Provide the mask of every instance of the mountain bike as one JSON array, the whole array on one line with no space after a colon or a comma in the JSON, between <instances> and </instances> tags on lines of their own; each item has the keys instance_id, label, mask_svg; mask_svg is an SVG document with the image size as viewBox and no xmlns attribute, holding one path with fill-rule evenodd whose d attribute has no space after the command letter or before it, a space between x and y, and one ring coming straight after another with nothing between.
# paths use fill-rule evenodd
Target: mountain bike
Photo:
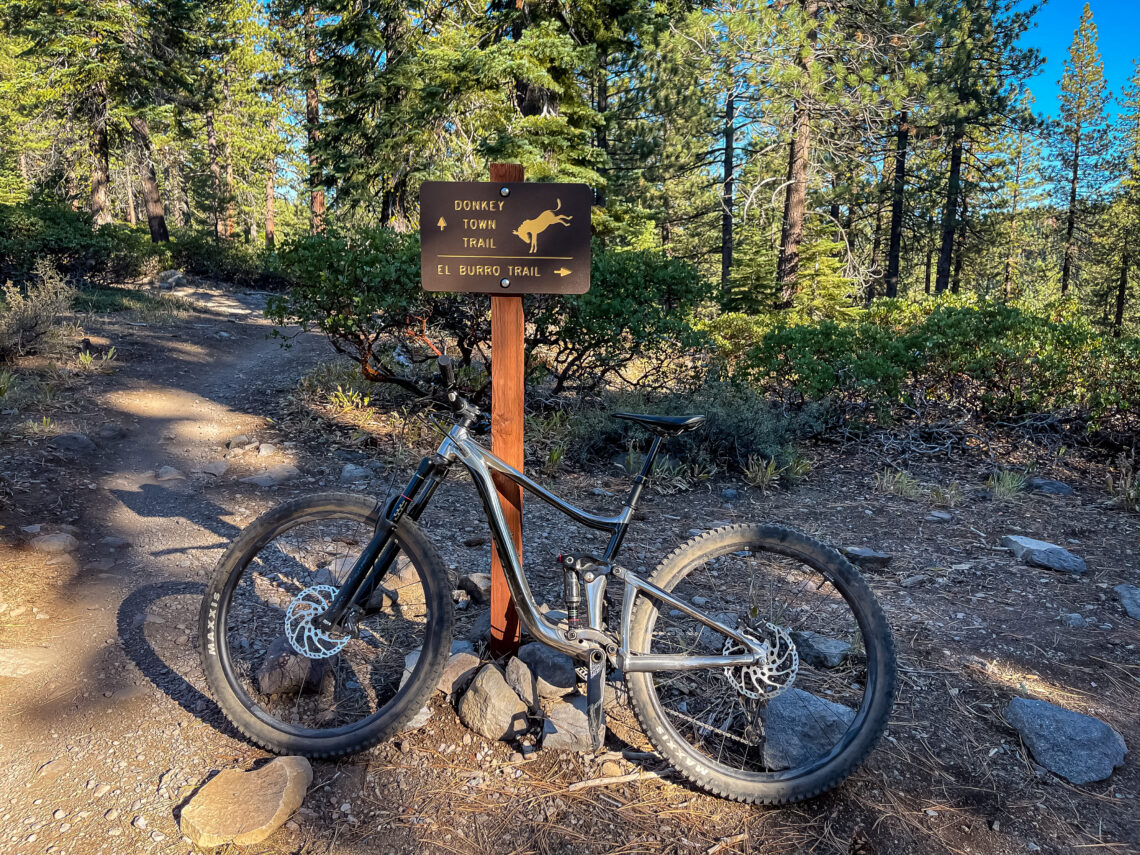
<instances>
[{"instance_id":1,"label":"mountain bike","mask_svg":"<svg viewBox=\"0 0 1140 855\"><path fill-rule=\"evenodd\" d=\"M491 453L475 437L489 432L489 418L458 392L453 362L442 357L432 396L453 413L437 452L423 459L404 489L385 502L351 493L324 493L294 499L265 513L238 536L220 560L204 597L200 618L201 657L208 683L223 712L246 737L274 752L329 758L363 750L398 733L431 697L450 654L455 610L447 567L418 522L450 469L460 464L469 474L483 507L521 626L530 637L573 658L584 680L590 731L597 749L605 733L603 701L606 677L624 676L635 713L649 741L686 779L709 792L732 799L773 804L806 799L838 785L865 759L886 727L897 679L893 640L886 618L860 573L837 551L791 528L759 523L731 524L697 535L669 553L646 579L616 561L663 439L700 428L704 416L614 415L642 427L653 437L621 510L615 515L594 514L565 501ZM610 534L603 555L568 552L559 557L565 598L557 621L540 610L513 543L492 474L503 476L584 526ZM611 581L621 586L620 607L606 593Z\"/></svg>"}]
</instances>

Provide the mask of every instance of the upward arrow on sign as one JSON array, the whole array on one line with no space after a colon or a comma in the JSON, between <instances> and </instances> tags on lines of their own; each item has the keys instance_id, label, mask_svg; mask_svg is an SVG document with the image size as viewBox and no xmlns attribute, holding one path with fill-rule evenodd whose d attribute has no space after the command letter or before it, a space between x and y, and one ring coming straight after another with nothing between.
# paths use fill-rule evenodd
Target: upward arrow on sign
<instances>
[{"instance_id":1,"label":"upward arrow on sign","mask_svg":"<svg viewBox=\"0 0 1140 855\"><path fill-rule=\"evenodd\" d=\"M441 216L437 224L440 230L443 231L447 225L446 220Z\"/></svg>"}]
</instances>

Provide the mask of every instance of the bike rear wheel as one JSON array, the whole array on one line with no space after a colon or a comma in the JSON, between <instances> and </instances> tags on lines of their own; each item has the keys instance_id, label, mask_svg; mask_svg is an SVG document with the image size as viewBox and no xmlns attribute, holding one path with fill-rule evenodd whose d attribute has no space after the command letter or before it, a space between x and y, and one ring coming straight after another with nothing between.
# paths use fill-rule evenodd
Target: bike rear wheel
<instances>
[{"instance_id":1,"label":"bike rear wheel","mask_svg":"<svg viewBox=\"0 0 1140 855\"><path fill-rule=\"evenodd\" d=\"M648 738L679 772L705 790L736 800L772 804L793 802L822 793L844 780L871 751L885 728L896 688L896 664L892 636L883 612L859 572L835 550L790 529L772 525L732 525L700 535L667 556L650 578L654 584L700 608L703 614L766 644L769 654L760 667L627 674L632 703ZM743 645L643 593L634 605L629 641L632 653L699 655L744 653Z\"/></svg>"},{"instance_id":2,"label":"bike rear wheel","mask_svg":"<svg viewBox=\"0 0 1140 855\"><path fill-rule=\"evenodd\" d=\"M374 532L381 508L365 496L331 493L302 497L269 511L244 530L223 555L208 586L200 614L201 657L208 683L225 716L245 735L271 752L333 757L360 751L394 735L424 704L436 687L450 649L454 615L447 573L438 554L415 523L404 519L392 531L399 550L389 572L357 621L358 636L327 636L309 631L303 620L307 611L319 612L327 605ZM413 662L407 658L414 651L421 651Z\"/></svg>"}]
</instances>

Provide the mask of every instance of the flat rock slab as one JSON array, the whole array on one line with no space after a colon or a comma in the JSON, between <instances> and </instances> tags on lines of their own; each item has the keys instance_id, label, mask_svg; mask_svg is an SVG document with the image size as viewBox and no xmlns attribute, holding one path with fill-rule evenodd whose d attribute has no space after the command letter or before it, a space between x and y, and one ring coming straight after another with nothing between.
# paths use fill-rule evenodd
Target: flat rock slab
<instances>
[{"instance_id":1,"label":"flat rock slab","mask_svg":"<svg viewBox=\"0 0 1140 855\"><path fill-rule=\"evenodd\" d=\"M302 757L278 757L259 769L248 772L232 769L222 771L200 789L181 812L180 831L201 848L211 848L232 843L241 846L262 842L281 826L299 808L312 781L313 773L309 761Z\"/></svg>"},{"instance_id":2,"label":"flat rock slab","mask_svg":"<svg viewBox=\"0 0 1140 855\"><path fill-rule=\"evenodd\" d=\"M579 694L566 699L554 702L548 707L542 735L542 748L576 752L589 752L593 750L588 721L587 699Z\"/></svg>"},{"instance_id":3,"label":"flat rock slab","mask_svg":"<svg viewBox=\"0 0 1140 855\"><path fill-rule=\"evenodd\" d=\"M818 697L800 689L792 688L770 701L762 713L765 738L763 760L769 769L776 771L798 767L826 754L838 743L854 718L856 712L848 707Z\"/></svg>"},{"instance_id":4,"label":"flat rock slab","mask_svg":"<svg viewBox=\"0 0 1140 855\"><path fill-rule=\"evenodd\" d=\"M1051 479L1034 477L1029 480L1026 485L1027 490L1050 495L1069 497L1075 495L1073 488L1069 485L1063 482Z\"/></svg>"},{"instance_id":5,"label":"flat rock slab","mask_svg":"<svg viewBox=\"0 0 1140 855\"><path fill-rule=\"evenodd\" d=\"M809 665L820 668L835 668L841 666L852 653L852 646L844 641L808 631L792 631L791 636L797 650L800 661L805 662Z\"/></svg>"},{"instance_id":6,"label":"flat rock slab","mask_svg":"<svg viewBox=\"0 0 1140 855\"><path fill-rule=\"evenodd\" d=\"M229 464L222 460L216 460L202 465L198 471L216 477L221 477L229 469Z\"/></svg>"},{"instance_id":7,"label":"flat rock slab","mask_svg":"<svg viewBox=\"0 0 1140 855\"><path fill-rule=\"evenodd\" d=\"M537 642L524 644L518 651L518 658L528 666L534 675L538 693L541 698L554 698L564 696L574 691L577 685L577 678L574 661L568 656Z\"/></svg>"},{"instance_id":8,"label":"flat rock slab","mask_svg":"<svg viewBox=\"0 0 1140 855\"><path fill-rule=\"evenodd\" d=\"M1087 568L1086 561L1055 544L1027 537L1014 535L1007 535L1002 537L1002 545L1012 551L1015 557L1029 565L1077 575L1083 574Z\"/></svg>"},{"instance_id":9,"label":"flat rock slab","mask_svg":"<svg viewBox=\"0 0 1140 855\"><path fill-rule=\"evenodd\" d=\"M488 664L480 670L460 700L457 710L461 721L470 729L489 739L510 740L524 734L528 728L527 707L505 680L503 673L494 664Z\"/></svg>"},{"instance_id":10,"label":"flat rock slab","mask_svg":"<svg viewBox=\"0 0 1140 855\"><path fill-rule=\"evenodd\" d=\"M1120 584L1115 587L1114 591L1121 602L1126 613L1133 619L1140 621L1140 588L1126 584Z\"/></svg>"},{"instance_id":11,"label":"flat rock slab","mask_svg":"<svg viewBox=\"0 0 1140 855\"><path fill-rule=\"evenodd\" d=\"M852 563L861 569L870 570L879 570L886 569L893 560L893 556L865 547L852 547L850 548L841 548L840 552Z\"/></svg>"},{"instance_id":12,"label":"flat rock slab","mask_svg":"<svg viewBox=\"0 0 1140 855\"><path fill-rule=\"evenodd\" d=\"M482 605L489 604L491 597L491 578L489 574L483 573L473 573L463 576L459 581L459 588L467 592L475 603Z\"/></svg>"},{"instance_id":13,"label":"flat rock slab","mask_svg":"<svg viewBox=\"0 0 1140 855\"><path fill-rule=\"evenodd\" d=\"M51 534L42 535L33 539L30 544L35 551L51 554L61 554L71 552L79 546L78 540L71 533L59 532Z\"/></svg>"},{"instance_id":14,"label":"flat rock slab","mask_svg":"<svg viewBox=\"0 0 1140 855\"><path fill-rule=\"evenodd\" d=\"M48 650L41 648L0 648L0 677L17 678L24 678L44 669L52 663L53 658Z\"/></svg>"},{"instance_id":15,"label":"flat rock slab","mask_svg":"<svg viewBox=\"0 0 1140 855\"><path fill-rule=\"evenodd\" d=\"M271 467L260 474L241 479L242 483L248 483L267 488L284 483L299 476L300 472L296 467L286 464Z\"/></svg>"},{"instance_id":16,"label":"flat rock slab","mask_svg":"<svg viewBox=\"0 0 1140 855\"><path fill-rule=\"evenodd\" d=\"M54 437L48 442L49 446L58 451L70 453L90 453L96 451L97 447L91 439L82 433L70 433Z\"/></svg>"},{"instance_id":17,"label":"flat rock slab","mask_svg":"<svg viewBox=\"0 0 1140 855\"><path fill-rule=\"evenodd\" d=\"M1105 723L1093 717L1074 712L1040 700L1013 698L1002 715L1016 729L1036 761L1051 771L1075 784L1081 785L1103 780L1111 775L1114 769L1123 763L1127 750L1123 737Z\"/></svg>"}]
</instances>

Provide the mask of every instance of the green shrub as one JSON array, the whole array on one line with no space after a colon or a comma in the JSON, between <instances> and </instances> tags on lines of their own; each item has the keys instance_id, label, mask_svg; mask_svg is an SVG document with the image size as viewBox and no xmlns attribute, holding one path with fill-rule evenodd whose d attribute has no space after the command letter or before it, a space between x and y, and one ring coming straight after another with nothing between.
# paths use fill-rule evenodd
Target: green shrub
<instances>
[{"instance_id":1,"label":"green shrub","mask_svg":"<svg viewBox=\"0 0 1140 855\"><path fill-rule=\"evenodd\" d=\"M259 242L219 239L210 231L175 230L170 247L171 267L178 268L192 275L247 287L280 290L286 283L275 254Z\"/></svg>"},{"instance_id":2,"label":"green shrub","mask_svg":"<svg viewBox=\"0 0 1140 855\"><path fill-rule=\"evenodd\" d=\"M0 205L0 284L9 281L19 284L31 281L38 261L44 260L69 281L104 275L111 256L111 239L102 230L94 231L90 215L54 200L38 198L17 206Z\"/></svg>"}]
</instances>

